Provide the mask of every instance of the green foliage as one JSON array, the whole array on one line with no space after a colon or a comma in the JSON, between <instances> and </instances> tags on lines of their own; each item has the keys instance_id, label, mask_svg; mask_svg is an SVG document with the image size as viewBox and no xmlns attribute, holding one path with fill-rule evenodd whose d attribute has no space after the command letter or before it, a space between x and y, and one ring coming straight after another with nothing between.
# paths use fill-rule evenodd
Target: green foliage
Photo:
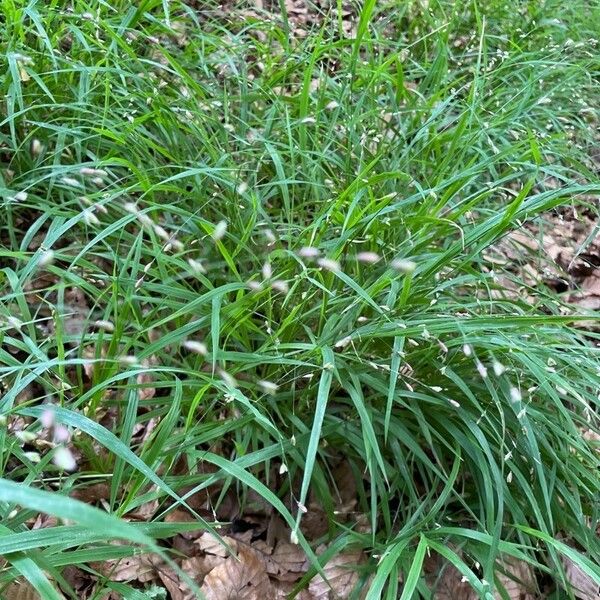
<instances>
[{"instance_id":1,"label":"green foliage","mask_svg":"<svg viewBox=\"0 0 600 600\"><path fill-rule=\"evenodd\" d=\"M134 547L107 544L107 536L147 545L178 530L175 524L124 525L119 518L150 499L159 498L163 512L187 501L183 490L235 486L242 497L250 487L280 512L309 553L299 526L310 493L324 501L331 538L381 557L368 598L395 598L394 577L403 572L406 598L426 594L420 569L427 550L435 550L456 565L482 597L491 597L498 555L521 558L561 580L560 555L565 554L598 579L600 569L583 555L598 556L599 456L581 436L582 430L598 431L598 336L578 326L597 317L576 314L550 291L535 296L534 305L505 289L485 250L510 231L556 207L579 204L593 211L589 197L600 190L587 158L593 135L587 120L598 117L598 50L592 34L600 29L599 11L586 2L444 2L366 3L354 40L342 36L335 17L297 40L272 20L195 11L178 2L74 2L72 12L58 2L5 1L0 68L0 169L2 281L0 371L5 387L0 412L7 420L30 417L27 432L40 433L43 401L57 404L56 420L70 428L83 470L61 475L49 452L36 464L10 428L0 428L2 538L12 570L0 574L3 584L20 572L43 594L63 566L127 555ZM368 515L373 533L361 533L335 515L336 483L329 466L342 454L350 460L358 488L358 511ZM109 515L66 497L90 480L110 483ZM59 530L29 531L24 523L39 510L70 521ZM134 437L136 426L160 422L146 440ZM585 551L579 554L557 540L562 532ZM319 248L321 262L300 252L303 247ZM272 481L272 468L283 463L288 473ZM381 260L367 264L364 252L377 253ZM85 296L76 311L72 288ZM557 189L545 186L549 176L561 182ZM113 414L109 429L100 421Z\"/></svg>"}]
</instances>

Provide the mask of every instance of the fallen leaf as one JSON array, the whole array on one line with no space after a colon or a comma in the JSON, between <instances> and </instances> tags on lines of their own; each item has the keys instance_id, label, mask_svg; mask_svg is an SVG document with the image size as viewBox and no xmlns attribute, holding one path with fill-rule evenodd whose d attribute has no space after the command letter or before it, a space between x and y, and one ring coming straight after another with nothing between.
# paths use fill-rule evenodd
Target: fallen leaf
<instances>
[{"instance_id":1,"label":"fallen leaf","mask_svg":"<svg viewBox=\"0 0 600 600\"><path fill-rule=\"evenodd\" d=\"M596 296L600 296L600 277L596 276L590 276L585 278L582 282L581 287L583 291L587 294Z\"/></svg>"},{"instance_id":2,"label":"fallen leaf","mask_svg":"<svg viewBox=\"0 0 600 600\"><path fill-rule=\"evenodd\" d=\"M162 583L169 593L171 600L193 600L193 595L181 581L179 575L172 568L165 565L162 565L157 568L157 573Z\"/></svg>"},{"instance_id":3,"label":"fallen leaf","mask_svg":"<svg viewBox=\"0 0 600 600\"><path fill-rule=\"evenodd\" d=\"M152 385L154 381L154 377L152 372L147 371L140 373L137 377L138 393L140 400L144 401L153 398L156 393L156 388ZM156 363L157 361L154 356L143 361L142 366L148 368Z\"/></svg>"},{"instance_id":4,"label":"fallen leaf","mask_svg":"<svg viewBox=\"0 0 600 600\"><path fill-rule=\"evenodd\" d=\"M240 548L237 557L229 557L211 571L205 578L201 590L207 600L275 600L277 594L266 573L265 564L250 549Z\"/></svg>"},{"instance_id":5,"label":"fallen leaf","mask_svg":"<svg viewBox=\"0 0 600 600\"><path fill-rule=\"evenodd\" d=\"M105 482L100 482L88 486L74 489L70 493L71 497L86 503L94 503L100 500L106 500L110 498L110 485Z\"/></svg>"},{"instance_id":6,"label":"fallen leaf","mask_svg":"<svg viewBox=\"0 0 600 600\"><path fill-rule=\"evenodd\" d=\"M290 581L278 581L274 584L275 590L275 600L287 600L291 597L290 595L294 589L297 583ZM295 596L293 596L294 600L314 600L314 596L307 590L301 590L299 594Z\"/></svg>"},{"instance_id":7,"label":"fallen leaf","mask_svg":"<svg viewBox=\"0 0 600 600\"><path fill-rule=\"evenodd\" d=\"M3 600L40 600L40 596L30 583L24 580L20 579L9 584L2 592L1 591ZM64 596L58 592L59 597L64 598Z\"/></svg>"},{"instance_id":8,"label":"fallen leaf","mask_svg":"<svg viewBox=\"0 0 600 600\"><path fill-rule=\"evenodd\" d=\"M276 577L291 572L296 575L300 575L307 571L309 564L306 555L302 549L297 545L286 542L279 542L275 548L271 555L271 568L269 572Z\"/></svg>"},{"instance_id":9,"label":"fallen leaf","mask_svg":"<svg viewBox=\"0 0 600 600\"><path fill-rule=\"evenodd\" d=\"M434 600L477 600L478 596L467 582L463 581L461 573L452 564L442 562L441 557L436 554L432 554L430 569L432 564L436 565L427 579L428 586L433 589L433 596Z\"/></svg>"},{"instance_id":10,"label":"fallen leaf","mask_svg":"<svg viewBox=\"0 0 600 600\"><path fill-rule=\"evenodd\" d=\"M308 588L315 600L346 600L353 592L359 579L358 567L364 559L362 552L358 551L346 551L335 556L322 568L326 578L325 580L319 573L311 580Z\"/></svg>"},{"instance_id":11,"label":"fallen leaf","mask_svg":"<svg viewBox=\"0 0 600 600\"><path fill-rule=\"evenodd\" d=\"M215 535L210 532L205 532L202 536L195 541L195 542L202 551L208 554L212 554L224 558L230 557L231 552L237 552L237 544L236 540L227 536L223 536L220 541Z\"/></svg>"},{"instance_id":12,"label":"fallen leaf","mask_svg":"<svg viewBox=\"0 0 600 600\"><path fill-rule=\"evenodd\" d=\"M600 600L600 584L587 574L569 558L565 556L561 556L561 560L565 573L566 579L572 587L572 591L575 596L581 600Z\"/></svg>"},{"instance_id":13,"label":"fallen leaf","mask_svg":"<svg viewBox=\"0 0 600 600\"><path fill-rule=\"evenodd\" d=\"M182 570L192 579L198 583L202 581L206 575L223 562L223 558L213 555L207 555L195 557L187 558L182 561L181 566Z\"/></svg>"},{"instance_id":14,"label":"fallen leaf","mask_svg":"<svg viewBox=\"0 0 600 600\"><path fill-rule=\"evenodd\" d=\"M111 580L116 582L137 581L144 583L155 579L156 563L161 559L156 555L146 554L128 557L120 559L113 559L99 563L94 563L93 567L100 573Z\"/></svg>"},{"instance_id":15,"label":"fallen leaf","mask_svg":"<svg viewBox=\"0 0 600 600\"><path fill-rule=\"evenodd\" d=\"M500 569L496 573L496 579L498 584L503 587L508 597L512 600L534 600L535 596L531 594L535 589L535 579L533 571L530 565L526 562L517 560L512 557L505 557L500 565ZM503 600L503 596L497 589L494 596L498 600Z\"/></svg>"}]
</instances>

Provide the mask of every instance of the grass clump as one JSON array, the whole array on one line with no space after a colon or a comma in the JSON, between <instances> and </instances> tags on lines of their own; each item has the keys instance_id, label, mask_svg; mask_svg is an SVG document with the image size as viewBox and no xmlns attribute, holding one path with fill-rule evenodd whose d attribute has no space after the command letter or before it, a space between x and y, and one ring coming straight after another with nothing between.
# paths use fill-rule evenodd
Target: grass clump
<instances>
[{"instance_id":1,"label":"grass clump","mask_svg":"<svg viewBox=\"0 0 600 600\"><path fill-rule=\"evenodd\" d=\"M566 587L561 558L564 554L597 579L598 454L581 433L598 432L597 393L600 381L596 335L577 326L583 319L552 290L506 289L511 267L491 265L486 249L546 212L576 205L591 213L600 187L589 154L598 113L598 11L584 2L529 4L450 2L361 7L352 37L329 16L302 37L285 35L289 22L232 8L226 15L178 3L75 2L68 11L58 3L7 3L4 16L0 158L2 270L2 482L3 552L12 552L0 580L6 584L19 572L46 598L54 598L63 567L128 555L138 543L150 548L179 531L177 523L163 522L166 513L209 490L215 516L233 491L242 512L254 496L272 506L311 558L317 540L369 552L358 587L370 598L428 597L428 584L420 575L426 551L436 551L456 566L481 598L501 589L499 561L508 556L532 563L539 573ZM110 486L102 511L67 498L93 483ZM38 540L26 524L40 511L70 521ZM121 519L150 500L159 500L153 520L142 528ZM334 470L343 457L352 475L352 510L339 513L346 493ZM307 523L315 510L323 512L326 525L317 537ZM211 516L191 507L201 527ZM125 538L132 546L111 544L106 538Z\"/></svg>"}]
</instances>

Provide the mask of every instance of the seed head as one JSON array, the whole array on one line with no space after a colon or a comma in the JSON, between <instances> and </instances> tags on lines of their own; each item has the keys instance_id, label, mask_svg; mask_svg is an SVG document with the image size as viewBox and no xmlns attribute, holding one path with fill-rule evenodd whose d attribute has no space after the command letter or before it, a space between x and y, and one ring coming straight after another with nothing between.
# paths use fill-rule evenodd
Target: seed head
<instances>
[{"instance_id":1,"label":"seed head","mask_svg":"<svg viewBox=\"0 0 600 600\"><path fill-rule=\"evenodd\" d=\"M267 280L271 278L272 276L272 268L270 263L269 262L265 262L262 268L262 273L263 279Z\"/></svg>"},{"instance_id":2,"label":"seed head","mask_svg":"<svg viewBox=\"0 0 600 600\"><path fill-rule=\"evenodd\" d=\"M493 370L496 376L500 376L506 371L506 367L499 362L498 361L494 361L493 366Z\"/></svg>"},{"instance_id":3,"label":"seed head","mask_svg":"<svg viewBox=\"0 0 600 600\"><path fill-rule=\"evenodd\" d=\"M320 267L326 270L333 272L337 272L341 270L340 263L335 260L327 258L321 258L316 262Z\"/></svg>"},{"instance_id":4,"label":"seed head","mask_svg":"<svg viewBox=\"0 0 600 600\"><path fill-rule=\"evenodd\" d=\"M358 261L367 264L374 264L380 261L381 257L375 252L366 251L358 253L356 257Z\"/></svg>"},{"instance_id":5,"label":"seed head","mask_svg":"<svg viewBox=\"0 0 600 600\"><path fill-rule=\"evenodd\" d=\"M511 387L510 392L510 397L512 401L512 402L516 403L521 401L522 397L521 393L518 388L514 387Z\"/></svg>"},{"instance_id":6,"label":"seed head","mask_svg":"<svg viewBox=\"0 0 600 600\"><path fill-rule=\"evenodd\" d=\"M238 386L237 382L234 377L230 375L230 374L223 370L220 370L219 373L220 376L226 385L231 388L237 388Z\"/></svg>"},{"instance_id":7,"label":"seed head","mask_svg":"<svg viewBox=\"0 0 600 600\"><path fill-rule=\"evenodd\" d=\"M57 466L62 470L67 471L73 471L77 468L77 464L73 455L69 449L64 446L60 446L55 449L53 457L53 463Z\"/></svg>"},{"instance_id":8,"label":"seed head","mask_svg":"<svg viewBox=\"0 0 600 600\"><path fill-rule=\"evenodd\" d=\"M47 429L51 427L54 423L55 417L55 411L51 408L45 408L40 417L40 421L43 428Z\"/></svg>"},{"instance_id":9,"label":"seed head","mask_svg":"<svg viewBox=\"0 0 600 600\"><path fill-rule=\"evenodd\" d=\"M123 355L118 358L120 364L121 363L126 366L134 366L139 365L139 360L136 356L132 355Z\"/></svg>"},{"instance_id":10,"label":"seed head","mask_svg":"<svg viewBox=\"0 0 600 600\"><path fill-rule=\"evenodd\" d=\"M344 348L351 343L352 339L350 336L347 336L335 343L334 347L337 348Z\"/></svg>"},{"instance_id":11,"label":"seed head","mask_svg":"<svg viewBox=\"0 0 600 600\"><path fill-rule=\"evenodd\" d=\"M94 322L94 324L97 328L101 329L111 334L114 330L114 323L108 320L98 320Z\"/></svg>"},{"instance_id":12,"label":"seed head","mask_svg":"<svg viewBox=\"0 0 600 600\"><path fill-rule=\"evenodd\" d=\"M71 177L66 176L61 178L62 183L63 183L68 186L73 187L81 187L81 183L76 179Z\"/></svg>"},{"instance_id":13,"label":"seed head","mask_svg":"<svg viewBox=\"0 0 600 600\"><path fill-rule=\"evenodd\" d=\"M157 236L166 241L169 241L171 236L170 235L162 226L156 224L152 226Z\"/></svg>"},{"instance_id":14,"label":"seed head","mask_svg":"<svg viewBox=\"0 0 600 600\"><path fill-rule=\"evenodd\" d=\"M107 172L101 169L90 168L88 167L84 167L80 169L80 174L84 176L97 177L105 177L107 174Z\"/></svg>"},{"instance_id":15,"label":"seed head","mask_svg":"<svg viewBox=\"0 0 600 600\"><path fill-rule=\"evenodd\" d=\"M39 139L33 139L31 143L31 153L35 158L35 156L39 156L42 152L43 151L43 147Z\"/></svg>"},{"instance_id":16,"label":"seed head","mask_svg":"<svg viewBox=\"0 0 600 600\"><path fill-rule=\"evenodd\" d=\"M392 268L402 273L408 274L413 273L416 267L416 263L412 261L408 260L400 259L395 259L391 264Z\"/></svg>"},{"instance_id":17,"label":"seed head","mask_svg":"<svg viewBox=\"0 0 600 600\"><path fill-rule=\"evenodd\" d=\"M212 234L212 238L216 241L221 240L224 236L227 230L227 222L223 220L216 224Z\"/></svg>"},{"instance_id":18,"label":"seed head","mask_svg":"<svg viewBox=\"0 0 600 600\"><path fill-rule=\"evenodd\" d=\"M488 372L487 374L487 369L478 359L476 362L476 367L479 373L482 378L487 378Z\"/></svg>"},{"instance_id":19,"label":"seed head","mask_svg":"<svg viewBox=\"0 0 600 600\"><path fill-rule=\"evenodd\" d=\"M19 202L23 202L27 200L28 196L27 192L22 191L18 191L14 196L14 200Z\"/></svg>"},{"instance_id":20,"label":"seed head","mask_svg":"<svg viewBox=\"0 0 600 600\"><path fill-rule=\"evenodd\" d=\"M33 463L38 463L41 461L41 457L39 453L35 452L31 451L33 452L25 452L23 453L24 457L25 457Z\"/></svg>"},{"instance_id":21,"label":"seed head","mask_svg":"<svg viewBox=\"0 0 600 600\"><path fill-rule=\"evenodd\" d=\"M261 290L263 285L259 282L254 280L250 280L246 282L246 284L250 290L256 292Z\"/></svg>"},{"instance_id":22,"label":"seed head","mask_svg":"<svg viewBox=\"0 0 600 600\"><path fill-rule=\"evenodd\" d=\"M30 443L38 438L35 433L25 430L21 430L19 431L15 431L14 434L17 439L23 443Z\"/></svg>"},{"instance_id":23,"label":"seed head","mask_svg":"<svg viewBox=\"0 0 600 600\"><path fill-rule=\"evenodd\" d=\"M308 247L303 247L298 251L298 255L303 258L314 259L312 258L317 258L320 254L320 252L318 248L311 247L307 246Z\"/></svg>"},{"instance_id":24,"label":"seed head","mask_svg":"<svg viewBox=\"0 0 600 600\"><path fill-rule=\"evenodd\" d=\"M275 280L271 282L271 284L272 288L282 293L286 293L289 291L289 287L287 283L287 282L280 280Z\"/></svg>"},{"instance_id":25,"label":"seed head","mask_svg":"<svg viewBox=\"0 0 600 600\"><path fill-rule=\"evenodd\" d=\"M191 340L187 340L182 343L183 347L191 352L205 356L209 353L206 345L203 342Z\"/></svg>"},{"instance_id":26,"label":"seed head","mask_svg":"<svg viewBox=\"0 0 600 600\"><path fill-rule=\"evenodd\" d=\"M83 211L83 219L85 223L89 226L94 225L99 225L100 223L99 219L96 216L92 210L93 209L87 209Z\"/></svg>"},{"instance_id":27,"label":"seed head","mask_svg":"<svg viewBox=\"0 0 600 600\"><path fill-rule=\"evenodd\" d=\"M42 268L44 268L48 266L53 263L54 259L54 252L51 250L47 250L43 252L42 253L38 261L38 266Z\"/></svg>"},{"instance_id":28,"label":"seed head","mask_svg":"<svg viewBox=\"0 0 600 600\"><path fill-rule=\"evenodd\" d=\"M57 424L54 428L54 434L53 438L55 443L65 443L69 441L70 437L68 428L61 424Z\"/></svg>"},{"instance_id":29,"label":"seed head","mask_svg":"<svg viewBox=\"0 0 600 600\"><path fill-rule=\"evenodd\" d=\"M204 274L207 272L206 270L200 261L193 259L189 258L191 259L188 259L188 263L193 271L197 274Z\"/></svg>"},{"instance_id":30,"label":"seed head","mask_svg":"<svg viewBox=\"0 0 600 600\"><path fill-rule=\"evenodd\" d=\"M261 380L257 382L260 387L262 388L265 393L272 395L274 395L277 391L279 387L278 385L270 381L262 380Z\"/></svg>"},{"instance_id":31,"label":"seed head","mask_svg":"<svg viewBox=\"0 0 600 600\"><path fill-rule=\"evenodd\" d=\"M173 248L178 252L182 252L185 248L183 243L179 240L175 238L170 238L170 242Z\"/></svg>"}]
</instances>

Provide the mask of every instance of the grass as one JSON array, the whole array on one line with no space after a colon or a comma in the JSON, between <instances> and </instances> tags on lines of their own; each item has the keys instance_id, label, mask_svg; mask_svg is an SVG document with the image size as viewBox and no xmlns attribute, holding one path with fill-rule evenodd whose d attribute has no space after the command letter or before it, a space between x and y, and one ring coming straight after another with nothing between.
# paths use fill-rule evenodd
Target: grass
<instances>
[{"instance_id":1,"label":"grass","mask_svg":"<svg viewBox=\"0 0 600 600\"><path fill-rule=\"evenodd\" d=\"M163 521L165 514L202 490L219 488L214 511L231 488L243 503L250 489L277 510L314 561L314 539L305 540L301 507L319 498L329 523L322 540L367 551L370 558L361 584L368 599L398 597L398 574L405 576L402 598L430 596L420 570L426 554L435 550L457 566L482 598L493 598L501 556L530 561L542 575L566 586L560 555L567 555L598 580L599 454L580 436L583 430L597 431L598 337L578 324L598 317L576 314L553 290L536 291L534 305L505 290L485 251L509 232L550 211L576 205L593 212L600 185L588 158L598 114L598 9L587 2L448 2L363 5L355 38L344 37L334 15L304 37L288 39L278 21L228 10L196 12L180 2L75 2L71 11L58 2L5 2L2 33L0 149L2 319L0 359L4 390L1 402L1 551L9 562L0 575L0 586L21 573L46 598L55 598L63 567L132 554L138 544L152 549L184 526ZM357 489L356 513L367 515L371 533L339 520L334 465L341 455L349 459ZM19 428L43 440L44 402L56 405L55 420L68 428L78 468L69 474L55 465L61 445L25 439ZM68 498L69 492L106 481L111 493L101 509ZM152 498L161 505L148 524L124 524L122 517ZM58 529L32 530L25 524L40 511L68 520ZM136 595L134 588L105 581L105 588ZM319 259L300 249L318 248ZM147 438L138 429L155 424ZM199 515L196 527L211 526Z\"/></svg>"}]
</instances>

